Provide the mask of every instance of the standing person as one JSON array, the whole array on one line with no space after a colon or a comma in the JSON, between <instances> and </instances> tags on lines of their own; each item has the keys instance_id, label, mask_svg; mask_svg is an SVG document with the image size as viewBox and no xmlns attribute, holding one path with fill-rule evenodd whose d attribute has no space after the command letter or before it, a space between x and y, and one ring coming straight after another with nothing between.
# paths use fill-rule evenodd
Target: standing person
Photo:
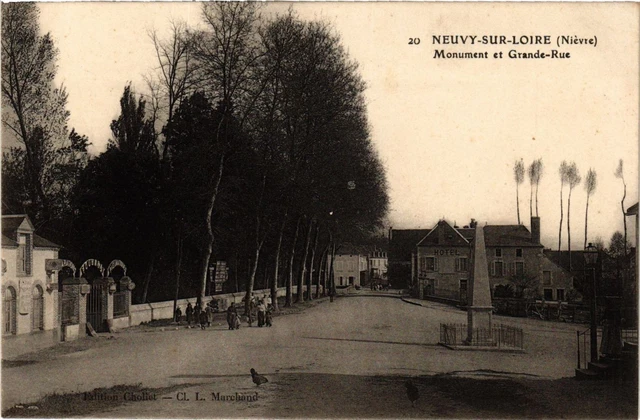
<instances>
[{"instance_id":1,"label":"standing person","mask_svg":"<svg viewBox=\"0 0 640 420\"><path fill-rule=\"evenodd\" d=\"M273 307L270 305L269 305L266 310L265 322L267 327L271 327L272 325L272 317Z\"/></svg>"},{"instance_id":2,"label":"standing person","mask_svg":"<svg viewBox=\"0 0 640 420\"><path fill-rule=\"evenodd\" d=\"M258 327L263 327L265 323L266 307L263 300L260 300L257 306L258 318Z\"/></svg>"},{"instance_id":3,"label":"standing person","mask_svg":"<svg viewBox=\"0 0 640 420\"><path fill-rule=\"evenodd\" d=\"M207 318L207 326L209 326L210 328L212 321L213 323L213 309L211 303L213 302L208 302L210 303L206 306L205 310Z\"/></svg>"},{"instance_id":4,"label":"standing person","mask_svg":"<svg viewBox=\"0 0 640 420\"><path fill-rule=\"evenodd\" d=\"M194 311L192 306L190 302L189 302L186 308L186 319L189 326L191 325L191 322L193 317L193 313Z\"/></svg>"},{"instance_id":5,"label":"standing person","mask_svg":"<svg viewBox=\"0 0 640 420\"><path fill-rule=\"evenodd\" d=\"M265 296L265 304L267 308L267 309L272 305L272 301L271 296L272 295L268 294L266 295Z\"/></svg>"},{"instance_id":6,"label":"standing person","mask_svg":"<svg viewBox=\"0 0 640 420\"><path fill-rule=\"evenodd\" d=\"M178 306L176 307L175 316L175 322L180 323L181 321L182 312L180 307Z\"/></svg>"},{"instance_id":7,"label":"standing person","mask_svg":"<svg viewBox=\"0 0 640 420\"><path fill-rule=\"evenodd\" d=\"M237 309L235 305L233 301L227 309L227 321L229 326L229 330L232 330L237 328L237 320L238 316Z\"/></svg>"},{"instance_id":8,"label":"standing person","mask_svg":"<svg viewBox=\"0 0 640 420\"><path fill-rule=\"evenodd\" d=\"M207 325L208 319L208 317L206 311L201 311L199 317L200 326L202 330L205 330Z\"/></svg>"},{"instance_id":9,"label":"standing person","mask_svg":"<svg viewBox=\"0 0 640 420\"><path fill-rule=\"evenodd\" d=\"M200 317L202 310L202 309L199 302L197 302L194 309L194 322L197 324L201 323L200 322Z\"/></svg>"}]
</instances>

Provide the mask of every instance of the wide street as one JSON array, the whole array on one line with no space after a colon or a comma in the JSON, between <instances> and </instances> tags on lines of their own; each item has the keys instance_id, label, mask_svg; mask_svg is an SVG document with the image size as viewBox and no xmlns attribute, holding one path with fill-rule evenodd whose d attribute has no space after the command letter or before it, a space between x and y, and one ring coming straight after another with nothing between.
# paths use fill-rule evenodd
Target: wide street
<instances>
[{"instance_id":1,"label":"wide street","mask_svg":"<svg viewBox=\"0 0 640 420\"><path fill-rule=\"evenodd\" d=\"M124 384L156 389L174 387L156 395L156 400L137 402L122 401L122 394L106 394L118 402L92 412L91 416L119 417L257 417L353 416L366 417L518 416L539 417L576 414L563 411L578 403L568 387L588 387L576 393L604 391L602 404L607 404L607 385L578 382L573 379L575 363L575 331L583 326L495 316L495 322L519 326L524 329L526 354L489 352L452 351L438 345L440 322L466 322L466 312L442 304L427 302L420 306L405 302L397 296L368 296L362 294L338 298L332 303L324 300L300 313L276 317L272 328L242 327L235 332L220 324L206 330L169 327L163 328L139 327L117 333L113 339L99 337L94 344L72 352L72 343L63 343L59 348L20 358L31 361L2 367L2 412L19 403L33 403L48 394L82 392ZM417 407L413 409L406 396L404 385L407 377L413 377L421 392ZM252 367L270 381L256 389L249 373ZM224 401L215 399L212 394L249 396L253 401Z\"/></svg>"}]
</instances>

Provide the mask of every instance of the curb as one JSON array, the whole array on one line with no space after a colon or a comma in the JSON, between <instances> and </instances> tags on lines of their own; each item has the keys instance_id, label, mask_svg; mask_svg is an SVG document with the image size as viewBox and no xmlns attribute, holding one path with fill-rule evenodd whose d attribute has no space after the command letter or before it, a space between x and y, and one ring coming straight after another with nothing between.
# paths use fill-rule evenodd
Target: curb
<instances>
[{"instance_id":1,"label":"curb","mask_svg":"<svg viewBox=\"0 0 640 420\"><path fill-rule=\"evenodd\" d=\"M420 303L415 302L405 299L407 298L401 297L400 298L401 300L407 303L418 306L424 306Z\"/></svg>"}]
</instances>

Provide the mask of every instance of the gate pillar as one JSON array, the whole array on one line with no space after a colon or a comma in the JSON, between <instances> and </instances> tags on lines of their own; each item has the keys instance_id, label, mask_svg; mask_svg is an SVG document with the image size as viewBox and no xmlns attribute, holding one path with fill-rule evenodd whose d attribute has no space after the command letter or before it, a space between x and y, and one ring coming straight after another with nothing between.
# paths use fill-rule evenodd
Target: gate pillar
<instances>
[{"instance_id":1,"label":"gate pillar","mask_svg":"<svg viewBox=\"0 0 640 420\"><path fill-rule=\"evenodd\" d=\"M86 297L90 290L90 286L84 278L78 278L70 277L62 281L62 292L60 308L61 312L60 319L62 330L62 337L64 341L69 341L74 340L83 335L86 328Z\"/></svg>"},{"instance_id":2,"label":"gate pillar","mask_svg":"<svg viewBox=\"0 0 640 420\"><path fill-rule=\"evenodd\" d=\"M119 280L120 286L120 290L126 293L126 302L127 314L131 315L130 314L130 309L132 301L131 297L132 291L135 287L135 284L130 277L124 276Z\"/></svg>"}]
</instances>

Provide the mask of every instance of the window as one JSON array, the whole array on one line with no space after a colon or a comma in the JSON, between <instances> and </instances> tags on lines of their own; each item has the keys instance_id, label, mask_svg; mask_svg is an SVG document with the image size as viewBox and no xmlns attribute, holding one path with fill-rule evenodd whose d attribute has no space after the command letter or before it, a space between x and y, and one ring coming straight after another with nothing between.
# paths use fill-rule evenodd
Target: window
<instances>
[{"instance_id":1,"label":"window","mask_svg":"<svg viewBox=\"0 0 640 420\"><path fill-rule=\"evenodd\" d=\"M517 248L516 251L516 257L521 258L523 257L523 249L519 248Z\"/></svg>"},{"instance_id":2,"label":"window","mask_svg":"<svg viewBox=\"0 0 640 420\"><path fill-rule=\"evenodd\" d=\"M343 276L340 276L339 278L339 282L342 287L343 284Z\"/></svg>"},{"instance_id":3,"label":"window","mask_svg":"<svg viewBox=\"0 0 640 420\"><path fill-rule=\"evenodd\" d=\"M425 262L425 266L424 268L428 271L437 271L437 258L433 257L425 257L424 264Z\"/></svg>"},{"instance_id":4,"label":"window","mask_svg":"<svg viewBox=\"0 0 640 420\"><path fill-rule=\"evenodd\" d=\"M4 312L3 315L3 334L16 334L16 319L17 295L15 289L10 286L4 290L3 305Z\"/></svg>"},{"instance_id":5,"label":"window","mask_svg":"<svg viewBox=\"0 0 640 420\"><path fill-rule=\"evenodd\" d=\"M36 285L33 290L32 299L32 331L44 330L44 324L43 320L44 316L44 306L43 289L38 285Z\"/></svg>"},{"instance_id":6,"label":"window","mask_svg":"<svg viewBox=\"0 0 640 420\"><path fill-rule=\"evenodd\" d=\"M553 300L553 289L544 288L546 289L543 290L544 294L544 299L547 300Z\"/></svg>"},{"instance_id":7,"label":"window","mask_svg":"<svg viewBox=\"0 0 640 420\"><path fill-rule=\"evenodd\" d=\"M556 297L558 301L564 301L565 298L564 293L564 289L556 289Z\"/></svg>"},{"instance_id":8,"label":"window","mask_svg":"<svg viewBox=\"0 0 640 420\"><path fill-rule=\"evenodd\" d=\"M496 248L495 251L495 257L502 257L502 249L500 248Z\"/></svg>"},{"instance_id":9,"label":"window","mask_svg":"<svg viewBox=\"0 0 640 420\"><path fill-rule=\"evenodd\" d=\"M551 271L543 271L543 285L551 285L552 283Z\"/></svg>"},{"instance_id":10,"label":"window","mask_svg":"<svg viewBox=\"0 0 640 420\"><path fill-rule=\"evenodd\" d=\"M492 275L495 277L503 277L504 275L504 265L502 261L494 261L492 265Z\"/></svg>"},{"instance_id":11,"label":"window","mask_svg":"<svg viewBox=\"0 0 640 420\"><path fill-rule=\"evenodd\" d=\"M461 271L466 272L468 268L467 267L467 258L465 257L461 257L456 259L456 271Z\"/></svg>"},{"instance_id":12,"label":"window","mask_svg":"<svg viewBox=\"0 0 640 420\"><path fill-rule=\"evenodd\" d=\"M515 275L519 277L525 276L524 275L524 262L520 261L515 263Z\"/></svg>"},{"instance_id":13,"label":"window","mask_svg":"<svg viewBox=\"0 0 640 420\"><path fill-rule=\"evenodd\" d=\"M31 276L32 256L32 252L31 235L25 234L18 234L18 241L17 264L17 274L23 276Z\"/></svg>"},{"instance_id":14,"label":"window","mask_svg":"<svg viewBox=\"0 0 640 420\"><path fill-rule=\"evenodd\" d=\"M468 280L466 279L461 279L459 285L459 300L461 303L466 304L467 302L467 294Z\"/></svg>"}]
</instances>

